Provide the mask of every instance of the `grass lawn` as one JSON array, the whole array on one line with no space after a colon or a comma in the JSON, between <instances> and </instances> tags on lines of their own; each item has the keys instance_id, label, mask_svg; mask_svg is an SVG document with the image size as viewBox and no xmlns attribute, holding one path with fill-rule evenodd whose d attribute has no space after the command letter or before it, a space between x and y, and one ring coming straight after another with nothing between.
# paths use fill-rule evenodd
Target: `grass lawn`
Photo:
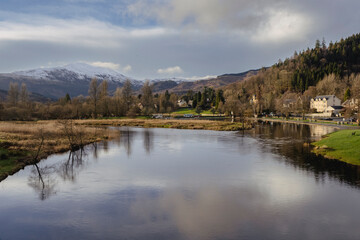
<instances>
[{"instance_id":1,"label":"grass lawn","mask_svg":"<svg viewBox=\"0 0 360 240\"><path fill-rule=\"evenodd\" d=\"M323 155L328 158L336 159L355 165L360 165L360 130L343 130L329 134L326 138L312 144L315 146L314 152Z\"/></svg>"},{"instance_id":2,"label":"grass lawn","mask_svg":"<svg viewBox=\"0 0 360 240\"><path fill-rule=\"evenodd\" d=\"M193 114L195 115L199 113L196 113L195 109L189 108L181 108L171 113L172 114ZM201 111L200 115L201 114L211 114L213 113L209 110L205 110L207 111Z\"/></svg>"}]
</instances>

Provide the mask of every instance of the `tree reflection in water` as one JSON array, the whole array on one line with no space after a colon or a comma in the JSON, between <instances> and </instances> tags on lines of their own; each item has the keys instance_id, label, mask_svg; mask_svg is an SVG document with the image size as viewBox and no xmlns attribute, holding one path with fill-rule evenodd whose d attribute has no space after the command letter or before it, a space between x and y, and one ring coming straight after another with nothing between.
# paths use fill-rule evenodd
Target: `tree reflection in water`
<instances>
[{"instance_id":1,"label":"tree reflection in water","mask_svg":"<svg viewBox=\"0 0 360 240\"><path fill-rule=\"evenodd\" d=\"M85 149L81 149L77 151L71 152L70 151L68 156L64 161L57 164L53 164L42 166L40 164L46 164L46 162L42 162L37 164L34 164L29 177L28 178L28 185L34 189L39 195L39 199L45 200L57 193L57 188L58 182L57 176L61 177L63 181L69 181L74 183L80 171L84 169L84 157L87 156ZM95 145L93 149L96 149Z\"/></svg>"},{"instance_id":2,"label":"tree reflection in water","mask_svg":"<svg viewBox=\"0 0 360 240\"><path fill-rule=\"evenodd\" d=\"M34 164L29 177L28 178L28 185L34 189L39 195L39 199L43 201L47 199L51 196L57 193L56 188L57 183L56 178L53 174L57 171L55 166L51 166L39 167L39 165L38 164Z\"/></svg>"},{"instance_id":3,"label":"tree reflection in water","mask_svg":"<svg viewBox=\"0 0 360 240\"><path fill-rule=\"evenodd\" d=\"M123 145L127 154L127 156L130 156L132 152L132 145L134 138L134 134L136 134L137 133L133 131L128 128L122 130L120 136L120 138L118 140L119 145Z\"/></svg>"},{"instance_id":4,"label":"tree reflection in water","mask_svg":"<svg viewBox=\"0 0 360 240\"><path fill-rule=\"evenodd\" d=\"M338 180L343 183L346 183L354 187L360 187L360 167L352 165L336 160L327 159L321 156L317 156L311 152L311 147L309 143L320 138L323 136L335 130L330 127L326 127L319 125L308 125L287 123L259 123L253 130L248 133L260 141L262 147L266 148L270 151L285 157L278 159L296 168L299 168L307 172L314 174L316 181L323 182L327 176Z\"/></svg>"},{"instance_id":5,"label":"tree reflection in water","mask_svg":"<svg viewBox=\"0 0 360 240\"><path fill-rule=\"evenodd\" d=\"M80 150L73 152L69 152L69 156L67 160L59 165L61 166L57 169L57 171L64 181L68 181L75 182L76 178L76 177L80 171L83 167L84 161L83 159L86 154L84 149L80 149Z\"/></svg>"},{"instance_id":6,"label":"tree reflection in water","mask_svg":"<svg viewBox=\"0 0 360 240\"><path fill-rule=\"evenodd\" d=\"M146 153L149 155L150 154L152 149L153 149L153 134L151 129L146 129L148 128L144 129L143 134L144 132L144 147L146 151Z\"/></svg>"}]
</instances>

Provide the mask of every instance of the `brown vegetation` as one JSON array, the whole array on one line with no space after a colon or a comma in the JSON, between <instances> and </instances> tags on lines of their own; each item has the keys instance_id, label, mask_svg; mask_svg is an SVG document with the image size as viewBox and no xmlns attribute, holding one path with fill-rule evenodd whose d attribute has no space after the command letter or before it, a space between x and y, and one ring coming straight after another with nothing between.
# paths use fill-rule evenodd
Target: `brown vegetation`
<instances>
[{"instance_id":1,"label":"brown vegetation","mask_svg":"<svg viewBox=\"0 0 360 240\"><path fill-rule=\"evenodd\" d=\"M253 126L249 123L245 123L220 121L200 120L181 120L169 119L165 120L161 119L124 119L102 120L76 120L75 123L81 125L109 126L130 126L134 127L157 128L165 128L188 129L200 129L204 130L227 131L237 131L245 129L249 129Z\"/></svg>"},{"instance_id":2,"label":"brown vegetation","mask_svg":"<svg viewBox=\"0 0 360 240\"><path fill-rule=\"evenodd\" d=\"M24 167L26 165L35 163L51 154L58 153L79 148L87 144L115 137L115 131L110 131L105 128L82 126L77 126L70 120L65 120L61 121L49 121L27 122L0 122L0 150L6 151L7 156L0 160L0 180ZM3 164L6 159L6 168Z\"/></svg>"}]
</instances>

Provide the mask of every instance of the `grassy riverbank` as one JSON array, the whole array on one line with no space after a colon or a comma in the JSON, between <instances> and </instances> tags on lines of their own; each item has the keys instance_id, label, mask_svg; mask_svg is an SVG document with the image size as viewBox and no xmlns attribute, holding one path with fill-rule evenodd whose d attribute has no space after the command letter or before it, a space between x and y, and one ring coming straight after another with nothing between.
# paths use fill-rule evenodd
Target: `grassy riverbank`
<instances>
[{"instance_id":1,"label":"grassy riverbank","mask_svg":"<svg viewBox=\"0 0 360 240\"><path fill-rule=\"evenodd\" d=\"M75 126L72 121L39 121L37 122L0 122L0 181L21 169L27 165L35 163L51 154L64 152L80 146L107 139L114 137L115 132L106 130L108 129L85 126Z\"/></svg>"},{"instance_id":2,"label":"grassy riverbank","mask_svg":"<svg viewBox=\"0 0 360 240\"><path fill-rule=\"evenodd\" d=\"M165 128L188 129L224 131L237 131L245 129L251 129L253 125L249 124L245 124L243 127L242 123L236 122L217 121L203 120L185 120L167 119L169 120L161 119L119 119L99 120L96 119L92 120L76 120L75 123L81 125L109 126L130 126L134 127L157 128Z\"/></svg>"},{"instance_id":3,"label":"grassy riverbank","mask_svg":"<svg viewBox=\"0 0 360 240\"><path fill-rule=\"evenodd\" d=\"M360 165L360 130L344 130L332 133L323 139L312 144L316 147L312 150L316 153L324 156L331 159L336 159L355 165Z\"/></svg>"}]
</instances>

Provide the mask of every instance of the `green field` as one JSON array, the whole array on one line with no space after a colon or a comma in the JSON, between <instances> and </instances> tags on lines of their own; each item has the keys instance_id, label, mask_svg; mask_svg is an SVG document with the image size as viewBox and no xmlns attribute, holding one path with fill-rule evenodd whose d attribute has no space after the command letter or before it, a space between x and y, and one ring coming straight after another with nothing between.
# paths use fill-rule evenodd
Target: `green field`
<instances>
[{"instance_id":1,"label":"green field","mask_svg":"<svg viewBox=\"0 0 360 240\"><path fill-rule=\"evenodd\" d=\"M360 130L343 130L329 134L326 138L312 144L315 146L314 151L315 153L320 154L328 158L340 160L354 165L360 165Z\"/></svg>"},{"instance_id":2,"label":"green field","mask_svg":"<svg viewBox=\"0 0 360 240\"><path fill-rule=\"evenodd\" d=\"M185 114L192 114L197 115L196 110L191 108L181 108L171 113L172 114L184 115ZM201 111L200 115L201 114L214 114L209 110L204 110L206 111Z\"/></svg>"},{"instance_id":3,"label":"green field","mask_svg":"<svg viewBox=\"0 0 360 240\"><path fill-rule=\"evenodd\" d=\"M7 150L7 149L0 148L0 180L4 177L10 173L16 168L22 164L19 161L19 159L23 158L27 155L23 152L15 153L15 152Z\"/></svg>"}]
</instances>

